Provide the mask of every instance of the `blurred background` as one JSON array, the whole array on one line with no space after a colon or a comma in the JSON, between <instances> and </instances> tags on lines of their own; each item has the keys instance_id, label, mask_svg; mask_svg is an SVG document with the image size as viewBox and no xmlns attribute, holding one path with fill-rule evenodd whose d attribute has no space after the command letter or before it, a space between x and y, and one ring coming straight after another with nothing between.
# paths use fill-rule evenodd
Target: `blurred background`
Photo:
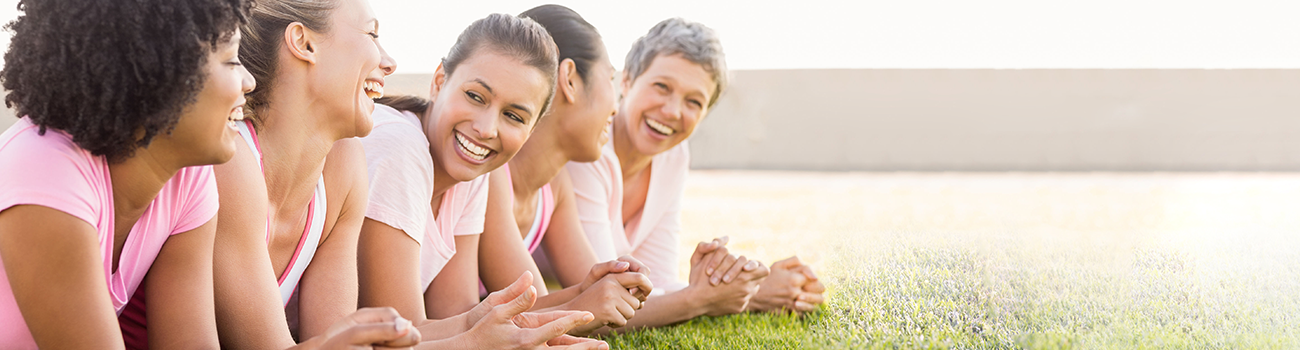
<instances>
[{"instance_id":1,"label":"blurred background","mask_svg":"<svg viewBox=\"0 0 1300 350\"><path fill-rule=\"evenodd\" d=\"M1300 26L1292 1L906 1L807 1L757 4L717 1L618 2L585 0L563 2L601 29L617 70L632 42L660 19L677 16L705 23L720 32L735 82L691 138L694 169L994 171L1281 171L1300 170ZM389 79L389 93L424 93L438 61L465 26L491 12L518 13L543 2L529 1L457 2L373 0L371 4L380 21L380 41L399 64L397 75ZM17 17L15 0L0 0L0 21ZM0 128L14 121L11 110L0 116ZM7 48L7 31L0 39Z\"/></svg>"}]
</instances>

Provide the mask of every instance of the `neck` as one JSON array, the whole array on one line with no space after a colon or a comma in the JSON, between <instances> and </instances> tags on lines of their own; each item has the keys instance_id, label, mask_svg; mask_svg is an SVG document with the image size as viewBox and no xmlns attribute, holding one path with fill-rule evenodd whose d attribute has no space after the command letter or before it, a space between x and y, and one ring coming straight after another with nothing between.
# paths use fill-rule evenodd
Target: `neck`
<instances>
[{"instance_id":1,"label":"neck","mask_svg":"<svg viewBox=\"0 0 1300 350\"><path fill-rule=\"evenodd\" d=\"M434 182L432 198L440 198L446 191L460 182L449 175L446 171L445 167L439 166L435 164L433 176ZM420 124L422 133L426 133L428 129L428 123L433 122L430 115L432 108L431 106L419 115ZM429 151L433 157L433 148L441 145L430 145ZM438 160L434 157L435 162Z\"/></svg>"},{"instance_id":2,"label":"neck","mask_svg":"<svg viewBox=\"0 0 1300 350\"><path fill-rule=\"evenodd\" d=\"M549 125L538 125L538 129L531 136L519 152L509 161L512 186L517 197L529 197L553 179L571 158L564 152L559 140L561 136L551 131ZM556 118L560 116L552 114L549 118Z\"/></svg>"},{"instance_id":3,"label":"neck","mask_svg":"<svg viewBox=\"0 0 1300 350\"><path fill-rule=\"evenodd\" d=\"M161 189L183 166L164 160L151 152L146 148L141 148L136 150L133 156L119 163L109 165L109 169L115 216L126 221L133 221L140 216L157 195Z\"/></svg>"},{"instance_id":4,"label":"neck","mask_svg":"<svg viewBox=\"0 0 1300 350\"><path fill-rule=\"evenodd\" d=\"M611 136L615 151L620 163L622 175L624 179L630 178L640 173L650 166L653 155L648 155L638 152L632 144L628 132L625 118L621 117L615 117L613 131Z\"/></svg>"},{"instance_id":5,"label":"neck","mask_svg":"<svg viewBox=\"0 0 1300 350\"><path fill-rule=\"evenodd\" d=\"M272 210L296 211L301 209L308 202L323 171L326 156L338 139L318 118L326 113L311 107L318 105L301 95L272 96L273 104L258 112L263 121L257 133L262 147L265 180Z\"/></svg>"}]
</instances>

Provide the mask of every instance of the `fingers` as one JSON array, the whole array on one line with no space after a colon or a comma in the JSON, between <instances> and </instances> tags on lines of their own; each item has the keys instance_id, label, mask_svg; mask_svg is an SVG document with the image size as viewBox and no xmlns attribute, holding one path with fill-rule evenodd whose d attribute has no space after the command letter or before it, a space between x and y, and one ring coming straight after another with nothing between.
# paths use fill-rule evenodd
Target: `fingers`
<instances>
[{"instance_id":1,"label":"fingers","mask_svg":"<svg viewBox=\"0 0 1300 350\"><path fill-rule=\"evenodd\" d=\"M757 280L765 278L770 274L770 270L760 262L754 261L756 263L757 267L751 270L743 271L741 278L749 281Z\"/></svg>"},{"instance_id":2,"label":"fingers","mask_svg":"<svg viewBox=\"0 0 1300 350\"><path fill-rule=\"evenodd\" d=\"M771 266L771 268L776 269L793 269L803 265L799 258L796 256L791 256L791 257L775 262Z\"/></svg>"},{"instance_id":3,"label":"fingers","mask_svg":"<svg viewBox=\"0 0 1300 350\"><path fill-rule=\"evenodd\" d=\"M819 294L824 293L826 289L824 285L818 281L814 280L804 284L803 288L802 288L804 292L811 293Z\"/></svg>"},{"instance_id":4,"label":"fingers","mask_svg":"<svg viewBox=\"0 0 1300 350\"><path fill-rule=\"evenodd\" d=\"M537 292L535 287L530 285L526 290L517 297L510 301L494 308L491 312L497 316L495 318L509 320L518 315L531 308L535 301Z\"/></svg>"},{"instance_id":5,"label":"fingers","mask_svg":"<svg viewBox=\"0 0 1300 350\"><path fill-rule=\"evenodd\" d=\"M728 254L723 256L716 269L709 273L711 285L718 285L721 281L723 274L716 274L712 272L724 271L723 272L730 270L736 262L740 259L734 255ZM720 251L717 253L721 253L721 249Z\"/></svg>"},{"instance_id":6,"label":"fingers","mask_svg":"<svg viewBox=\"0 0 1300 350\"><path fill-rule=\"evenodd\" d=\"M630 267L627 271L631 272L635 272L649 275L650 270L648 266L633 257L629 255L625 255L618 258L618 260L624 261L629 263Z\"/></svg>"},{"instance_id":7,"label":"fingers","mask_svg":"<svg viewBox=\"0 0 1300 350\"><path fill-rule=\"evenodd\" d=\"M599 343L600 341L594 339L582 337L578 337L565 334L555 338L547 342L547 345L554 346L574 345L577 344L593 342Z\"/></svg>"},{"instance_id":8,"label":"fingers","mask_svg":"<svg viewBox=\"0 0 1300 350\"><path fill-rule=\"evenodd\" d=\"M725 259L730 258L734 259L736 257L730 254L729 250L724 247L720 247L708 256L706 256L705 274L709 276L714 276L717 270L725 270L719 266Z\"/></svg>"},{"instance_id":9,"label":"fingers","mask_svg":"<svg viewBox=\"0 0 1300 350\"><path fill-rule=\"evenodd\" d=\"M701 261L705 255L714 252L716 249L725 247L730 237L724 236L708 242L700 242L697 246L691 260L691 264L694 265Z\"/></svg>"},{"instance_id":10,"label":"fingers","mask_svg":"<svg viewBox=\"0 0 1300 350\"><path fill-rule=\"evenodd\" d=\"M629 262L617 260L613 260L611 261L603 262L592 266L587 277L588 282L594 282L599 280L609 273L619 273L627 271L632 266Z\"/></svg>"},{"instance_id":11,"label":"fingers","mask_svg":"<svg viewBox=\"0 0 1300 350\"><path fill-rule=\"evenodd\" d=\"M571 329L578 326L589 323L594 320L594 316L589 312L577 312L565 316L559 319L541 325L530 331L526 336L530 344L541 344L567 333Z\"/></svg>"},{"instance_id":12,"label":"fingers","mask_svg":"<svg viewBox=\"0 0 1300 350\"><path fill-rule=\"evenodd\" d=\"M800 265L791 269L805 276L808 280L813 281L817 280L818 278L810 266L806 265Z\"/></svg>"},{"instance_id":13,"label":"fingers","mask_svg":"<svg viewBox=\"0 0 1300 350\"><path fill-rule=\"evenodd\" d=\"M416 345L421 337L419 332L412 326L411 322L403 318L392 308L368 308L357 311L348 317L356 324L331 338L328 342L359 346L378 344L390 347L407 347Z\"/></svg>"},{"instance_id":14,"label":"fingers","mask_svg":"<svg viewBox=\"0 0 1300 350\"><path fill-rule=\"evenodd\" d=\"M609 275L621 286L625 289L636 289L638 290L632 294L638 294L647 295L653 290L653 286L648 276L638 273L618 273L620 274ZM636 299L644 300L645 296L641 296Z\"/></svg>"},{"instance_id":15,"label":"fingers","mask_svg":"<svg viewBox=\"0 0 1300 350\"><path fill-rule=\"evenodd\" d=\"M824 295L817 293L800 293L795 302L802 302L815 305L818 304L822 304L824 301Z\"/></svg>"},{"instance_id":16,"label":"fingers","mask_svg":"<svg viewBox=\"0 0 1300 350\"><path fill-rule=\"evenodd\" d=\"M504 304L518 297L526 291L532 284L533 277L529 271L525 271L517 280L502 290L490 294L481 302L493 307Z\"/></svg>"},{"instance_id":17,"label":"fingers","mask_svg":"<svg viewBox=\"0 0 1300 350\"><path fill-rule=\"evenodd\" d=\"M725 273L722 277L722 282L729 283L737 277L741 273L743 268L749 266L751 271L757 267L757 261L749 261L747 257L741 255L737 260Z\"/></svg>"}]
</instances>

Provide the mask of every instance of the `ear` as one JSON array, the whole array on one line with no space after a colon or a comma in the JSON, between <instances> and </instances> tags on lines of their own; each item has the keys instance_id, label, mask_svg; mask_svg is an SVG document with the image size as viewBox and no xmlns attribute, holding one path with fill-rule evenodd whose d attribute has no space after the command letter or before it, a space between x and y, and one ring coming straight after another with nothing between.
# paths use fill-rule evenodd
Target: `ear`
<instances>
[{"instance_id":1,"label":"ear","mask_svg":"<svg viewBox=\"0 0 1300 350\"><path fill-rule=\"evenodd\" d=\"M446 72L442 63L440 63L437 67L433 78L431 82L429 95L430 101L436 101L441 89L446 83L447 77Z\"/></svg>"},{"instance_id":2,"label":"ear","mask_svg":"<svg viewBox=\"0 0 1300 350\"><path fill-rule=\"evenodd\" d=\"M576 71L576 63L571 59L565 59L559 63L559 70L557 78L558 88L556 93L562 96L567 103L572 104L576 101L576 92L581 86L581 82Z\"/></svg>"},{"instance_id":3,"label":"ear","mask_svg":"<svg viewBox=\"0 0 1300 350\"><path fill-rule=\"evenodd\" d=\"M621 103L626 94L629 89L632 82L628 75L626 70L619 72L619 81L617 95L618 96L617 100Z\"/></svg>"},{"instance_id":4,"label":"ear","mask_svg":"<svg viewBox=\"0 0 1300 350\"><path fill-rule=\"evenodd\" d=\"M316 64L315 39L315 34L299 22L293 22L288 25L284 32L284 46L295 58L312 64Z\"/></svg>"}]
</instances>

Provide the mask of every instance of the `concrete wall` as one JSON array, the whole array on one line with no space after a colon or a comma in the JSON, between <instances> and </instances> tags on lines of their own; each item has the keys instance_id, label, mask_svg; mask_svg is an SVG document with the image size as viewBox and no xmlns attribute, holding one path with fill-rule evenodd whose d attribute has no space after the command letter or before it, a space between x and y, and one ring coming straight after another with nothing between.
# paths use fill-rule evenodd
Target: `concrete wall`
<instances>
[{"instance_id":1,"label":"concrete wall","mask_svg":"<svg viewBox=\"0 0 1300 350\"><path fill-rule=\"evenodd\" d=\"M795 170L1076 171L1099 170L1137 171L1300 170L1300 70L1103 70L1081 69L1045 70L781 70L733 72L734 84L692 137L693 167L705 169L778 169ZM430 74L390 76L387 93L427 94ZM0 115L0 127L7 127L13 117Z\"/></svg>"}]
</instances>

